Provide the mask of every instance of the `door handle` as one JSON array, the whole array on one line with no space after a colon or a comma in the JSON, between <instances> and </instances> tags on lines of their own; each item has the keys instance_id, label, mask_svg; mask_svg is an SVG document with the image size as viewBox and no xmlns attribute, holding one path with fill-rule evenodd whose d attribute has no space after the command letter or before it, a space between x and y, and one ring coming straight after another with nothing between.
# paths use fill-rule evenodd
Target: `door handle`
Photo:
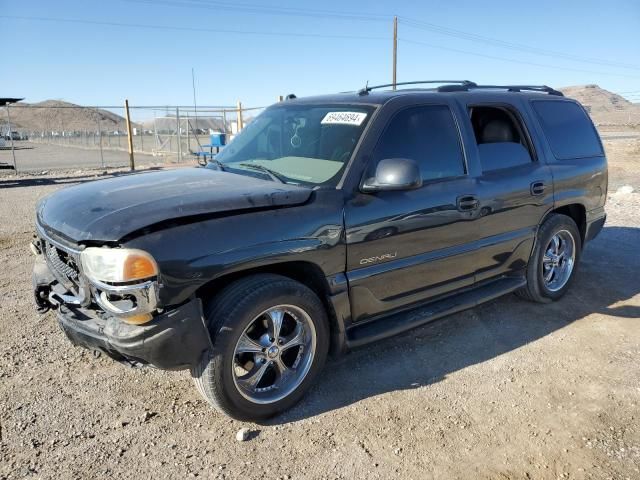
<instances>
[{"instance_id":1,"label":"door handle","mask_svg":"<svg viewBox=\"0 0 640 480\"><path fill-rule=\"evenodd\" d=\"M545 183L541 181L538 181L531 183L530 189L531 195L536 196L541 195L545 192L546 187Z\"/></svg>"},{"instance_id":2,"label":"door handle","mask_svg":"<svg viewBox=\"0 0 640 480\"><path fill-rule=\"evenodd\" d=\"M457 198L457 209L460 211L469 211L476 210L479 206L479 201L477 197L473 195L465 195Z\"/></svg>"}]
</instances>

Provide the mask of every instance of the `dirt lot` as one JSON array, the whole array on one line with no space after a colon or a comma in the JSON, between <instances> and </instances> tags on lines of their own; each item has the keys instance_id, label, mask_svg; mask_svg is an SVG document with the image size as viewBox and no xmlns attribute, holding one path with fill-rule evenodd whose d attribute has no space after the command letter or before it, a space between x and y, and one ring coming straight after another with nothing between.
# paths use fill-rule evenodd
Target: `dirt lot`
<instances>
[{"instance_id":1,"label":"dirt lot","mask_svg":"<svg viewBox=\"0 0 640 480\"><path fill-rule=\"evenodd\" d=\"M30 177L0 176L0 261L5 273L0 279L0 478L182 478L193 476L208 478L487 478L640 479L640 281L637 274L640 269L640 143L625 138L607 142L611 180L607 225L599 238L587 247L574 287L564 299L552 305L534 305L510 296L355 352L329 364L317 385L297 408L266 425L241 424L210 410L193 389L189 374L130 369L71 346L58 329L53 313L39 318L32 307L30 277L32 259L28 249L36 200L65 184L93 179L92 173L69 179L61 175ZM247 426L253 431L249 441L241 443L234 440L237 429Z\"/></svg>"}]
</instances>

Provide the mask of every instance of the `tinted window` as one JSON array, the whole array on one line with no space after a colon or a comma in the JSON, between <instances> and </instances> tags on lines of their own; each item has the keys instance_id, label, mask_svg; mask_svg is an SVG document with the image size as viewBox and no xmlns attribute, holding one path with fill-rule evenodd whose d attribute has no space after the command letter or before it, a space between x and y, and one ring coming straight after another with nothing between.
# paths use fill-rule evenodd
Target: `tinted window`
<instances>
[{"instance_id":1,"label":"tinted window","mask_svg":"<svg viewBox=\"0 0 640 480\"><path fill-rule=\"evenodd\" d=\"M374 165L381 160L387 158L407 158L416 161L420 167L423 180L428 180L463 175L465 171L458 130L450 110L447 106L437 105L414 107L403 110L394 116L379 140L374 153Z\"/></svg>"},{"instance_id":2,"label":"tinted window","mask_svg":"<svg viewBox=\"0 0 640 480\"><path fill-rule=\"evenodd\" d=\"M538 116L547 139L554 154L557 158L566 159L603 155L602 148L594 127L584 110L578 105L572 102L560 101L534 101L533 107Z\"/></svg>"}]
</instances>

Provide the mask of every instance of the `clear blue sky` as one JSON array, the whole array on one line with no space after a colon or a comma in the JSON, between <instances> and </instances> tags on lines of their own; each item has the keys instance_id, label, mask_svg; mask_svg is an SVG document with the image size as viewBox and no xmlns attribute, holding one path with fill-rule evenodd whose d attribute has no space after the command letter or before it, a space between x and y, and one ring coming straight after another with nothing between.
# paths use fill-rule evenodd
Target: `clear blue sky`
<instances>
[{"instance_id":1,"label":"clear blue sky","mask_svg":"<svg viewBox=\"0 0 640 480\"><path fill-rule=\"evenodd\" d=\"M640 4L637 0L581 1L538 0L529 2L460 0L443 2L429 1L318 1L200 0L161 0L154 4L145 0L57 0L0 1L0 43L3 53L0 68L0 96L24 96L30 103L52 98L88 105L120 105L126 97L135 105L192 104L191 70L194 66L199 105L232 105L240 98L247 107L273 103L278 94L294 92L299 96L356 89L368 83L388 83L391 79L392 15L400 16L399 32L398 81L434 78L470 79L481 83L545 83L554 86L594 83L615 92L631 92L630 99L640 98ZM50 18L99 22L83 23L41 20ZM186 29L143 28L139 25L172 26ZM440 33L440 27L457 30L453 36ZM263 32L273 34L233 33L229 31ZM139 26L106 25L102 23L125 23ZM517 63L477 55L513 59ZM500 41L479 40L475 35Z\"/></svg>"}]
</instances>

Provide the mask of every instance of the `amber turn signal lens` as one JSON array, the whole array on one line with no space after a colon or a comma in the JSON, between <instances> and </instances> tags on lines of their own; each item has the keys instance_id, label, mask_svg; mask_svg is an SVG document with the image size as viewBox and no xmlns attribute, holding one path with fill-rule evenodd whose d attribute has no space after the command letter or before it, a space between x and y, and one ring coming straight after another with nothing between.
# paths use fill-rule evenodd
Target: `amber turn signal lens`
<instances>
[{"instance_id":1,"label":"amber turn signal lens","mask_svg":"<svg viewBox=\"0 0 640 480\"><path fill-rule=\"evenodd\" d=\"M132 316L126 317L121 317L120 319L126 323L134 325L140 325L148 322L153 318L151 314L149 313L143 313L145 314L140 314Z\"/></svg>"},{"instance_id":2,"label":"amber turn signal lens","mask_svg":"<svg viewBox=\"0 0 640 480\"><path fill-rule=\"evenodd\" d=\"M123 277L128 281L143 279L152 277L157 275L157 267L153 259L147 255L143 255L136 253L132 253L127 257L123 266Z\"/></svg>"}]
</instances>

